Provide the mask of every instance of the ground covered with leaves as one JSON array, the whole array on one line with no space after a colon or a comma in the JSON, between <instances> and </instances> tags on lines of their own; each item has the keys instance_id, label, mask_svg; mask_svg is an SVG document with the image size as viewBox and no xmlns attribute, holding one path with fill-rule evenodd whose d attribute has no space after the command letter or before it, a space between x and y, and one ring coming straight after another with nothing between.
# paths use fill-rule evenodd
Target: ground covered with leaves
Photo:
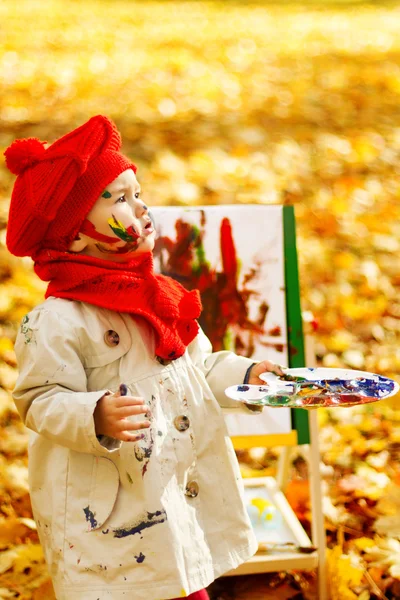
<instances>
[{"instance_id":1,"label":"ground covered with leaves","mask_svg":"<svg viewBox=\"0 0 400 600\"><path fill-rule=\"evenodd\" d=\"M400 3L327 2L321 3L130 1L4 0L0 7L0 147L2 151L17 137L35 136L50 141L100 112L114 118L123 135L124 151L136 161L146 203L151 204L284 203L296 206L303 310L316 329L318 360L323 366L361 368L400 380L400 176L399 167L400 145ZM320 411L324 508L329 546L328 575L333 600L400 598L400 526L399 485L400 412L397 398L368 407ZM30 272L30 263L9 257L4 245L8 205L13 178L1 162L0 207L0 598L41 599L53 598L30 507L27 477L27 435L13 406L10 393L17 376L13 344L19 323L26 312L42 299L44 287ZM218 582L212 593L224 599L311 598L315 591L313 574L287 573ZM307 476L299 454L287 494L302 523L309 529L309 502ZM241 456L244 475L273 473L278 451L257 449Z\"/></svg>"}]
</instances>

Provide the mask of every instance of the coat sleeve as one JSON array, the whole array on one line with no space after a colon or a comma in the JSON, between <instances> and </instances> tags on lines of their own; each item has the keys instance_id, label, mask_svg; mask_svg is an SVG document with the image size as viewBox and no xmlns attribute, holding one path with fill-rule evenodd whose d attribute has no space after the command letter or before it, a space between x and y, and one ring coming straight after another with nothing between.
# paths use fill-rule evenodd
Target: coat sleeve
<instances>
[{"instance_id":1,"label":"coat sleeve","mask_svg":"<svg viewBox=\"0 0 400 600\"><path fill-rule=\"evenodd\" d=\"M30 312L24 319L18 333L15 345L19 374L13 393L13 398L21 418L27 427L51 441L76 451L98 455L106 455L119 449L123 442L106 436L96 437L93 415L97 402L109 390L103 390L88 392L86 375L82 360L79 337L73 323L55 312L43 309Z\"/></svg>"},{"instance_id":2,"label":"coat sleeve","mask_svg":"<svg viewBox=\"0 0 400 600\"><path fill-rule=\"evenodd\" d=\"M229 386L243 383L248 368L256 362L251 359L241 356L229 351L223 351L213 352L211 343L201 328L199 328L199 333L187 348L192 361L203 373L209 386L221 407L224 409L224 413L234 413L243 412L246 414L255 414L260 410L255 411L251 410L244 403L232 400L226 396L224 390Z\"/></svg>"}]
</instances>

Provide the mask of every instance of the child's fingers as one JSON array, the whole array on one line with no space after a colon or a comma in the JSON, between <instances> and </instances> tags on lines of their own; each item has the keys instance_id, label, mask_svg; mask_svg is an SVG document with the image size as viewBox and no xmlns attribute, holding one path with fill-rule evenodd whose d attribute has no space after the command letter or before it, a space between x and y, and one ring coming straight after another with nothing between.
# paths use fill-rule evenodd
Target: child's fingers
<instances>
[{"instance_id":1,"label":"child's fingers","mask_svg":"<svg viewBox=\"0 0 400 600\"><path fill-rule=\"evenodd\" d=\"M121 419L115 424L116 428L120 431L132 431L140 429L146 429L150 427L151 423L148 421L132 422L126 419Z\"/></svg>"},{"instance_id":2,"label":"child's fingers","mask_svg":"<svg viewBox=\"0 0 400 600\"><path fill-rule=\"evenodd\" d=\"M284 375L284 369L287 367L282 367L284 366L278 364L274 364L273 367L272 372L277 375Z\"/></svg>"},{"instance_id":3,"label":"child's fingers","mask_svg":"<svg viewBox=\"0 0 400 600\"><path fill-rule=\"evenodd\" d=\"M150 415L151 411L149 406L140 404L140 405L129 406L125 406L119 407L117 411L115 411L115 413L118 417L119 418L127 417L128 416L142 414L146 414L146 413Z\"/></svg>"},{"instance_id":4,"label":"child's fingers","mask_svg":"<svg viewBox=\"0 0 400 600\"><path fill-rule=\"evenodd\" d=\"M144 398L140 397L126 396L115 396L114 399L114 406L117 407L134 406L139 405L143 405L145 401L144 402Z\"/></svg>"},{"instance_id":5,"label":"child's fingers","mask_svg":"<svg viewBox=\"0 0 400 600\"><path fill-rule=\"evenodd\" d=\"M121 441L132 442L136 442L141 440L144 439L145 435L144 433L135 434L131 434L126 431L124 431L119 434L117 439L120 439Z\"/></svg>"}]
</instances>

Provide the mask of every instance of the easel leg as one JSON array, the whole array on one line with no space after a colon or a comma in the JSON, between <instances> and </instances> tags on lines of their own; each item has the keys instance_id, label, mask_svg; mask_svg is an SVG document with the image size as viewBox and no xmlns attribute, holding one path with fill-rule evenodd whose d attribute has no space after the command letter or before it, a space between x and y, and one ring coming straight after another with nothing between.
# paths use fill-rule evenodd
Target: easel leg
<instances>
[{"instance_id":1,"label":"easel leg","mask_svg":"<svg viewBox=\"0 0 400 600\"><path fill-rule=\"evenodd\" d=\"M281 453L278 460L278 464L276 480L279 489L284 493L289 480L291 459L291 453L292 447L288 446L281 447Z\"/></svg>"},{"instance_id":2,"label":"easel leg","mask_svg":"<svg viewBox=\"0 0 400 600\"><path fill-rule=\"evenodd\" d=\"M317 412L312 410L309 413L309 422L311 443L309 447L309 474L311 503L312 519L311 523L313 544L317 546L319 559L318 564L318 580L319 600L328 600L328 596L326 574L326 539L324 519L322 508L321 477L320 474L320 459L318 429Z\"/></svg>"}]
</instances>

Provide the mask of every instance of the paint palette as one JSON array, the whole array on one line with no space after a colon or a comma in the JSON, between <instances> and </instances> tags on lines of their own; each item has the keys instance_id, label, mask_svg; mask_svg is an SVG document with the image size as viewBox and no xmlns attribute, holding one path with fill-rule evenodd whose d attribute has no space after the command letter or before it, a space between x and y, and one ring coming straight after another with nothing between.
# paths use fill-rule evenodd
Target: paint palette
<instances>
[{"instance_id":1,"label":"paint palette","mask_svg":"<svg viewBox=\"0 0 400 600\"><path fill-rule=\"evenodd\" d=\"M374 402L393 396L399 391L399 384L392 380L383 376L367 372L354 370L323 368L297 368L293 369L286 369L284 375L278 375L268 372L261 374L260 378L264 381L264 385L254 385L246 384L231 386L225 390L225 395L234 400L250 404L274 407L303 408L309 409L323 407L346 407Z\"/></svg>"}]
</instances>

